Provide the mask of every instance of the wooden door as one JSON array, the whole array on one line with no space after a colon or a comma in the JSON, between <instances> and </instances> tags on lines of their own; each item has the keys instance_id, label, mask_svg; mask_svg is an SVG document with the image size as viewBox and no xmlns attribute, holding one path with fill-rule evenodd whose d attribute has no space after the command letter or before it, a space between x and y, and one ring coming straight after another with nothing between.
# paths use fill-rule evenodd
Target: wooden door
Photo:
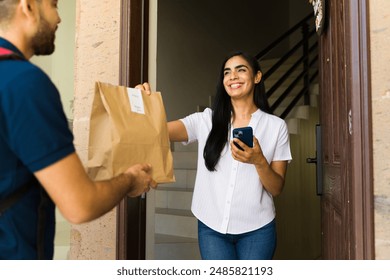
<instances>
[{"instance_id":1,"label":"wooden door","mask_svg":"<svg viewBox=\"0 0 390 280\"><path fill-rule=\"evenodd\" d=\"M148 80L147 76L148 70L148 54L147 50L148 46L148 24L149 4L149 0L122 0L121 5L121 23L120 70L120 85L131 87ZM120 204L118 208L117 221L117 259L137 260L141 259L145 259L145 251L146 243L145 239L146 225L146 197L140 197L136 198L125 198Z\"/></svg>"},{"instance_id":2,"label":"wooden door","mask_svg":"<svg viewBox=\"0 0 390 280\"><path fill-rule=\"evenodd\" d=\"M372 155L370 125L369 62L367 33L368 29L366 13L368 9L366 1L344 0L328 0L326 9L327 25L320 39L320 94L321 98L320 117L322 136L323 180L323 191L321 199L322 229L322 259L369 259L374 258L373 246L372 189Z\"/></svg>"}]
</instances>

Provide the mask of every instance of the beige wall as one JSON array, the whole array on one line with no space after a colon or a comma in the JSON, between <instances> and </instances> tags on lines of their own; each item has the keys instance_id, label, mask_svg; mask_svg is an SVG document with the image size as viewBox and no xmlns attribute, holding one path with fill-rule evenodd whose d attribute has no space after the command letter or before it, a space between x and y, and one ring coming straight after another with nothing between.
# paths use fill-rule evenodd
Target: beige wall
<instances>
[{"instance_id":1,"label":"beige wall","mask_svg":"<svg viewBox=\"0 0 390 280\"><path fill-rule=\"evenodd\" d=\"M94 83L98 80L109 83L118 84L119 80L119 48L120 0L79 0L76 4L76 39L75 62L75 88L74 111L74 126L75 142L76 148L84 164L86 163L87 155L89 124L89 119L94 91ZM80 226L73 226L71 233L71 244L70 259L115 259L116 253L115 243L116 241L116 211L114 210L101 218L93 222Z\"/></svg>"},{"instance_id":2,"label":"beige wall","mask_svg":"<svg viewBox=\"0 0 390 280\"><path fill-rule=\"evenodd\" d=\"M376 259L390 259L390 154L390 147L389 143L390 135L390 129L388 125L390 122L390 80L389 76L390 70L390 53L389 49L390 41L390 1L386 0L376 0L374 1L369 1L370 7L370 20L371 64L372 106L373 128L374 187L375 205L375 239Z\"/></svg>"}]
</instances>

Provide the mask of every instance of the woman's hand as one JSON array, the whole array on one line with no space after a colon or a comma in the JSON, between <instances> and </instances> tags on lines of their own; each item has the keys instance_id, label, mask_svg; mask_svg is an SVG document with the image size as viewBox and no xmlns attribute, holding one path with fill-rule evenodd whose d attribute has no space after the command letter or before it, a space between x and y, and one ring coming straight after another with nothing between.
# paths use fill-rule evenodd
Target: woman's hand
<instances>
[{"instance_id":1,"label":"woman's hand","mask_svg":"<svg viewBox=\"0 0 390 280\"><path fill-rule=\"evenodd\" d=\"M237 138L235 138L230 142L232 155L235 160L245 163L260 165L261 165L267 162L263 154L262 150L256 137L253 137L253 148L251 148L246 145L240 140ZM242 150L235 146L233 142L234 142L244 149Z\"/></svg>"},{"instance_id":2,"label":"woman's hand","mask_svg":"<svg viewBox=\"0 0 390 280\"><path fill-rule=\"evenodd\" d=\"M169 136L170 141L175 142L184 142L188 141L188 136L187 131L182 121L178 120L174 120L176 121L171 121L167 123ZM150 95L151 93L151 89L149 83L145 82L145 83L135 86L136 89L139 89L144 91L148 94Z\"/></svg>"},{"instance_id":3,"label":"woman's hand","mask_svg":"<svg viewBox=\"0 0 390 280\"><path fill-rule=\"evenodd\" d=\"M142 84L138 84L137 86L135 86L136 89L140 89L150 93L151 91L149 83L146 82Z\"/></svg>"},{"instance_id":4,"label":"woman's hand","mask_svg":"<svg viewBox=\"0 0 390 280\"><path fill-rule=\"evenodd\" d=\"M273 161L269 164L264 155L257 139L253 136L253 149L244 144L243 142L236 138L233 139L230 144L233 159L245 163L254 164L260 180L264 188L273 196L277 196L282 192L284 184L284 180L287 168L287 161ZM241 147L243 148L243 151L236 147L233 142L237 143Z\"/></svg>"}]
</instances>

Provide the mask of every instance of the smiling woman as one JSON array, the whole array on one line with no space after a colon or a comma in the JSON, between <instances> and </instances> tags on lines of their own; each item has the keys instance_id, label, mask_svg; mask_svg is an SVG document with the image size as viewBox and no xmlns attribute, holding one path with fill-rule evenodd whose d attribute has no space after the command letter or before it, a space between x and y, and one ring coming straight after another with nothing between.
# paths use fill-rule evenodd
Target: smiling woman
<instances>
[{"instance_id":1,"label":"smiling woman","mask_svg":"<svg viewBox=\"0 0 390 280\"><path fill-rule=\"evenodd\" d=\"M254 90L254 85L258 84L261 80L262 74L259 69L255 74L244 58L239 56L235 56L228 60L225 66L223 83L225 87L227 93L231 98L232 103L237 102L241 102L245 99L253 100ZM253 113L257 108L253 103ZM247 124L242 124L239 126L243 126ZM236 127L237 125L235 122L234 124Z\"/></svg>"},{"instance_id":2,"label":"smiling woman","mask_svg":"<svg viewBox=\"0 0 390 280\"><path fill-rule=\"evenodd\" d=\"M265 93L260 66L255 58L242 52L236 52L227 56L220 69L215 100L212 109L208 108L201 112L191 114L184 118L167 123L171 141L191 143L198 142L198 160L196 178L191 209L198 222L198 238L201 257L208 260L227 259L272 259L276 245L275 216L275 209L272 196L276 196L282 192L288 162L291 158L287 127L283 120L268 113L269 109ZM245 126L253 128L253 145L247 145L237 138L233 138L233 129L238 126ZM151 89L146 83L138 86L146 90ZM239 144L239 148L234 143Z\"/></svg>"}]
</instances>

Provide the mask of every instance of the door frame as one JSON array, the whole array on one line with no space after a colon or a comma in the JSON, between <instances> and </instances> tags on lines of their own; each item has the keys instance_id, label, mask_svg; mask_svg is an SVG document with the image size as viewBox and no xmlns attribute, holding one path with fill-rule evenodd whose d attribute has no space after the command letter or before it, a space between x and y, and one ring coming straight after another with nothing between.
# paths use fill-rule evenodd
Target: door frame
<instances>
[{"instance_id":1,"label":"door frame","mask_svg":"<svg viewBox=\"0 0 390 280\"><path fill-rule=\"evenodd\" d=\"M119 84L128 87L133 87L136 85L148 80L148 48L149 0L121 0L120 35L120 41ZM116 258L122 260L145 260L145 253L146 243L145 237L146 229L146 197L131 198L127 197L122 200L117 208L117 227Z\"/></svg>"},{"instance_id":2,"label":"door frame","mask_svg":"<svg viewBox=\"0 0 390 280\"><path fill-rule=\"evenodd\" d=\"M350 165L352 170L351 179L351 188L350 199L352 203L350 207L351 213L352 229L350 237L351 241L350 255L351 259L375 259L374 218L373 171L372 119L371 106L370 60L369 23L369 0L363 0L361 1L349 1L349 28L350 32L349 36L350 40L350 61L346 61L350 68L350 88L351 86L349 105L351 112L352 134L349 140L351 151Z\"/></svg>"}]
</instances>

